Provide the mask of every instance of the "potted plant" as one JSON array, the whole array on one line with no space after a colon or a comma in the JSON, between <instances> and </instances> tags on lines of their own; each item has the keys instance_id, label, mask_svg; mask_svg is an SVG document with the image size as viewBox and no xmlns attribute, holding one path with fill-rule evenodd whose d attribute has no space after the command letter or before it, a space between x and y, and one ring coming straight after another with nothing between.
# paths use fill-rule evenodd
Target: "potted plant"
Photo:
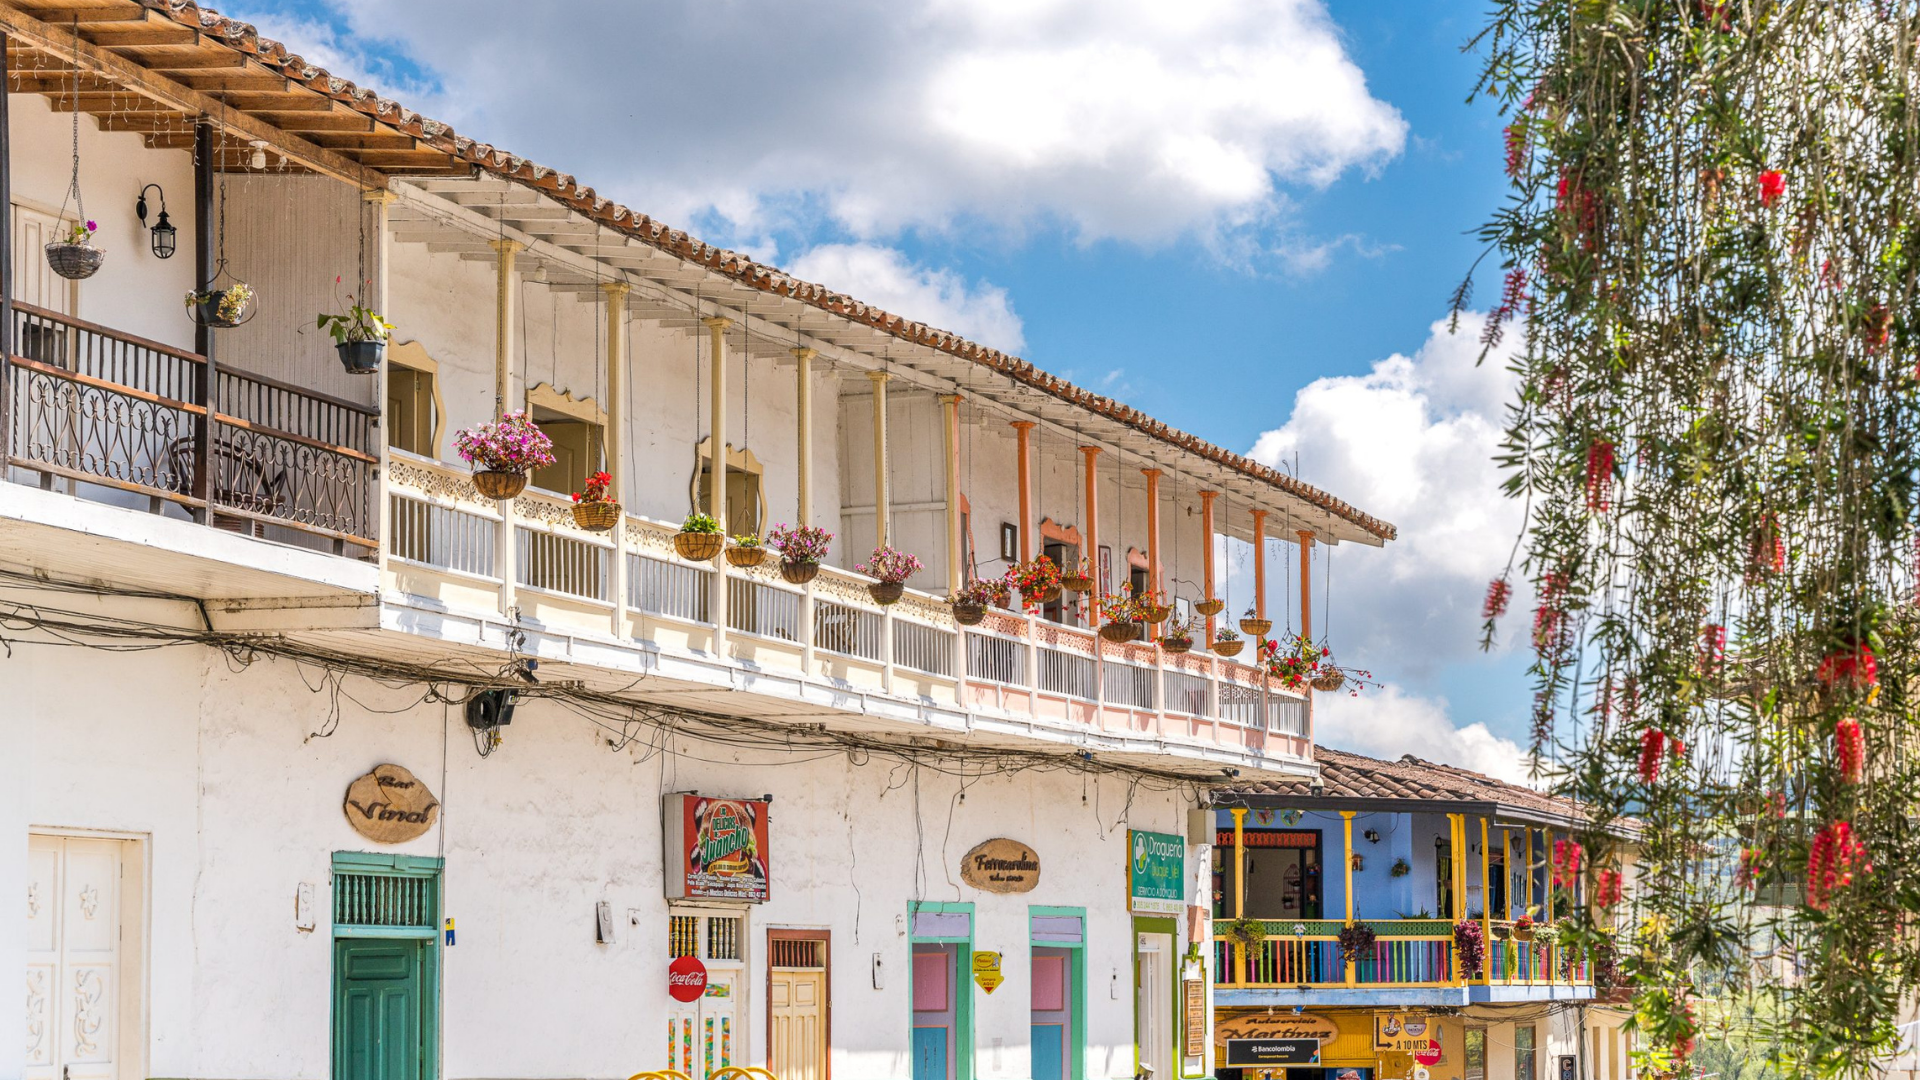
<instances>
[{"instance_id":1,"label":"potted plant","mask_svg":"<svg viewBox=\"0 0 1920 1080\"><path fill-rule=\"evenodd\" d=\"M186 307L198 323L214 328L235 328L248 321L252 314L251 303L255 291L243 281L221 288L210 285L204 289L190 291L185 294Z\"/></svg>"},{"instance_id":2,"label":"potted plant","mask_svg":"<svg viewBox=\"0 0 1920 1080\"><path fill-rule=\"evenodd\" d=\"M715 519L706 513L695 511L687 516L674 539L676 552L684 559L699 562L708 561L719 555L725 545L726 537Z\"/></svg>"},{"instance_id":3,"label":"potted plant","mask_svg":"<svg viewBox=\"0 0 1920 1080\"><path fill-rule=\"evenodd\" d=\"M1129 588L1122 591L1101 596L1098 601L1098 611L1104 621L1098 632L1106 640L1116 643L1125 643L1133 640L1142 633L1142 614L1139 602L1132 594Z\"/></svg>"},{"instance_id":4,"label":"potted plant","mask_svg":"<svg viewBox=\"0 0 1920 1080\"><path fill-rule=\"evenodd\" d=\"M1225 609L1225 601L1215 598L1209 598L1194 604L1194 612L1203 617L1213 617Z\"/></svg>"},{"instance_id":5,"label":"potted plant","mask_svg":"<svg viewBox=\"0 0 1920 1080\"><path fill-rule=\"evenodd\" d=\"M474 467L473 482L483 496L499 500L512 499L525 488L531 470L553 464L552 443L524 411L508 412L497 420L456 432L456 453Z\"/></svg>"},{"instance_id":6,"label":"potted plant","mask_svg":"<svg viewBox=\"0 0 1920 1080\"><path fill-rule=\"evenodd\" d=\"M620 521L621 509L620 503L608 495L613 478L606 471L597 471L586 478L583 491L572 493L573 504L572 513L577 526L588 531L603 532L611 529Z\"/></svg>"},{"instance_id":7,"label":"potted plant","mask_svg":"<svg viewBox=\"0 0 1920 1080\"><path fill-rule=\"evenodd\" d=\"M1453 929L1454 942L1462 973L1469 978L1480 978L1485 958L1485 941L1479 921L1469 918L1457 922Z\"/></svg>"},{"instance_id":8,"label":"potted plant","mask_svg":"<svg viewBox=\"0 0 1920 1080\"><path fill-rule=\"evenodd\" d=\"M394 327L376 312L360 303L353 295L347 294L348 309L345 314L321 314L317 316L316 328L327 330L335 342L336 351L345 370L351 374L371 374L377 372L384 357L387 342Z\"/></svg>"},{"instance_id":9,"label":"potted plant","mask_svg":"<svg viewBox=\"0 0 1920 1080\"><path fill-rule=\"evenodd\" d=\"M767 543L781 555L781 574L791 584L804 585L817 576L822 560L828 555L833 534L819 527L780 524L767 534Z\"/></svg>"},{"instance_id":10,"label":"potted plant","mask_svg":"<svg viewBox=\"0 0 1920 1080\"><path fill-rule=\"evenodd\" d=\"M1008 580L1011 587L1019 591L1023 605L1031 615L1041 605L1052 602L1060 597L1063 587L1059 569L1052 559L1044 555L1018 564L1008 572Z\"/></svg>"},{"instance_id":11,"label":"potted plant","mask_svg":"<svg viewBox=\"0 0 1920 1080\"><path fill-rule=\"evenodd\" d=\"M1249 606L1239 621L1240 630L1250 638L1261 639L1271 630L1273 625L1271 620L1258 617L1255 606Z\"/></svg>"},{"instance_id":12,"label":"potted plant","mask_svg":"<svg viewBox=\"0 0 1920 1080\"><path fill-rule=\"evenodd\" d=\"M1512 931L1509 923L1495 921L1488 924L1492 937L1496 940L1504 941L1508 939Z\"/></svg>"},{"instance_id":13,"label":"potted plant","mask_svg":"<svg viewBox=\"0 0 1920 1080\"><path fill-rule=\"evenodd\" d=\"M1150 590L1140 595L1144 621L1150 624L1159 624L1164 622L1172 615L1172 607L1166 603L1163 595L1157 590Z\"/></svg>"},{"instance_id":14,"label":"potted plant","mask_svg":"<svg viewBox=\"0 0 1920 1080\"><path fill-rule=\"evenodd\" d=\"M1004 606L1009 602L1011 591L1004 578L985 580L972 580L950 599L953 609L955 621L961 625L972 626L984 621L987 609L992 606Z\"/></svg>"},{"instance_id":15,"label":"potted plant","mask_svg":"<svg viewBox=\"0 0 1920 1080\"><path fill-rule=\"evenodd\" d=\"M1344 686L1346 681L1346 676L1342 669L1323 663L1320 667L1318 672L1311 680L1311 685L1316 691L1327 692L1336 692Z\"/></svg>"},{"instance_id":16,"label":"potted plant","mask_svg":"<svg viewBox=\"0 0 1920 1080\"><path fill-rule=\"evenodd\" d=\"M1389 872L1391 877L1398 878L1408 876L1411 872L1410 864L1403 858L1398 858L1390 868Z\"/></svg>"},{"instance_id":17,"label":"potted plant","mask_svg":"<svg viewBox=\"0 0 1920 1080\"><path fill-rule=\"evenodd\" d=\"M1323 650L1303 635L1294 634L1283 640L1269 640L1262 643L1260 652L1269 676L1279 680L1286 689L1302 690L1318 673Z\"/></svg>"},{"instance_id":18,"label":"potted plant","mask_svg":"<svg viewBox=\"0 0 1920 1080\"><path fill-rule=\"evenodd\" d=\"M1193 638L1190 624L1186 622L1177 622L1162 633L1159 643L1162 650L1171 654L1179 654L1189 652L1193 644Z\"/></svg>"},{"instance_id":19,"label":"potted plant","mask_svg":"<svg viewBox=\"0 0 1920 1080\"><path fill-rule=\"evenodd\" d=\"M1076 567L1063 572L1061 579L1063 590L1078 594L1092 593L1095 586L1090 560L1082 558Z\"/></svg>"},{"instance_id":20,"label":"potted plant","mask_svg":"<svg viewBox=\"0 0 1920 1080\"><path fill-rule=\"evenodd\" d=\"M1223 936L1234 943L1249 948L1256 947L1268 937L1265 921L1250 917L1242 917L1220 924L1220 931Z\"/></svg>"},{"instance_id":21,"label":"potted plant","mask_svg":"<svg viewBox=\"0 0 1920 1080\"><path fill-rule=\"evenodd\" d=\"M1377 935L1373 929L1360 922L1342 928L1338 934L1338 940L1344 963L1355 963L1372 958L1375 950Z\"/></svg>"},{"instance_id":22,"label":"potted plant","mask_svg":"<svg viewBox=\"0 0 1920 1080\"><path fill-rule=\"evenodd\" d=\"M732 545L726 549L726 558L731 565L744 568L757 566L765 561L767 550L761 538L755 533L736 534L732 539Z\"/></svg>"},{"instance_id":23,"label":"potted plant","mask_svg":"<svg viewBox=\"0 0 1920 1080\"><path fill-rule=\"evenodd\" d=\"M1237 655L1243 648L1245 643L1236 631L1231 628L1221 628L1216 632L1214 641L1211 647L1213 652L1222 657L1231 657Z\"/></svg>"},{"instance_id":24,"label":"potted plant","mask_svg":"<svg viewBox=\"0 0 1920 1080\"><path fill-rule=\"evenodd\" d=\"M65 228L56 240L43 247L50 268L59 276L71 280L81 280L92 276L104 263L104 250L94 246L91 241L97 229L97 223L91 220L75 222Z\"/></svg>"},{"instance_id":25,"label":"potted plant","mask_svg":"<svg viewBox=\"0 0 1920 1080\"><path fill-rule=\"evenodd\" d=\"M905 581L923 568L923 563L914 555L884 545L875 549L867 562L857 565L856 570L877 579L868 586L869 593L876 603L886 606L898 602L904 593Z\"/></svg>"},{"instance_id":26,"label":"potted plant","mask_svg":"<svg viewBox=\"0 0 1920 1080\"><path fill-rule=\"evenodd\" d=\"M1512 931L1514 939L1522 941L1534 941L1538 927L1530 915L1523 915L1512 922Z\"/></svg>"}]
</instances>

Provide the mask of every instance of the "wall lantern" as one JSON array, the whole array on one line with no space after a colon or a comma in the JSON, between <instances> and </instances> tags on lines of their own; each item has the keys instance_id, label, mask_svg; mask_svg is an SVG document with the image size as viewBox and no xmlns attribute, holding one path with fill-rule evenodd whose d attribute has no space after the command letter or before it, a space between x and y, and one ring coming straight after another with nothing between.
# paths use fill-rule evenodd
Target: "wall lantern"
<instances>
[{"instance_id":1,"label":"wall lantern","mask_svg":"<svg viewBox=\"0 0 1920 1080\"><path fill-rule=\"evenodd\" d=\"M1364 838L1371 843L1378 843L1381 837L1379 832L1374 829L1367 829L1363 834Z\"/></svg>"},{"instance_id":2,"label":"wall lantern","mask_svg":"<svg viewBox=\"0 0 1920 1080\"><path fill-rule=\"evenodd\" d=\"M157 220L151 228L151 249L154 255L161 259L171 258L176 250L176 228L170 222L165 202L164 191L158 184L148 184L141 191L136 203L136 215L144 227L148 211L146 192L152 190L159 193L160 208Z\"/></svg>"}]
</instances>

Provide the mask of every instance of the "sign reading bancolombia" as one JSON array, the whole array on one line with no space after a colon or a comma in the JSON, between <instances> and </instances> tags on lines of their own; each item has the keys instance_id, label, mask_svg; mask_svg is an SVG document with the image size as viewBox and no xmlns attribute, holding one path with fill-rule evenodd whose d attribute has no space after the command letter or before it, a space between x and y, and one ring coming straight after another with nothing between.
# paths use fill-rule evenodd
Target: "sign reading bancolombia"
<instances>
[{"instance_id":1,"label":"sign reading bancolombia","mask_svg":"<svg viewBox=\"0 0 1920 1080\"><path fill-rule=\"evenodd\" d=\"M374 842L392 844L403 843L425 834L437 820L439 803L423 783L404 767L393 764L381 764L352 782L346 792L343 808L346 817L357 832Z\"/></svg>"},{"instance_id":2,"label":"sign reading bancolombia","mask_svg":"<svg viewBox=\"0 0 1920 1080\"><path fill-rule=\"evenodd\" d=\"M1037 886L1040 876L1040 864L1032 849L1026 845L1004 838L996 838L981 843L966 853L961 864L961 877L967 884L979 890L996 893L1017 893L1030 891Z\"/></svg>"}]
</instances>

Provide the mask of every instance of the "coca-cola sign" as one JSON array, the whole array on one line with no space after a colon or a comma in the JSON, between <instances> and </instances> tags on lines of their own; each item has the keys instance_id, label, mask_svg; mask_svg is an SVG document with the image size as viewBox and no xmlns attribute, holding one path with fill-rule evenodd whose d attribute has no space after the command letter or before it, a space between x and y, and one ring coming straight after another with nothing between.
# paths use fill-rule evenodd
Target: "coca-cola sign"
<instances>
[{"instance_id":1,"label":"coca-cola sign","mask_svg":"<svg viewBox=\"0 0 1920 1080\"><path fill-rule=\"evenodd\" d=\"M707 970L698 958L691 956L683 956L673 960L669 966L668 987L670 997L681 1002L693 1002L704 994L708 979Z\"/></svg>"}]
</instances>

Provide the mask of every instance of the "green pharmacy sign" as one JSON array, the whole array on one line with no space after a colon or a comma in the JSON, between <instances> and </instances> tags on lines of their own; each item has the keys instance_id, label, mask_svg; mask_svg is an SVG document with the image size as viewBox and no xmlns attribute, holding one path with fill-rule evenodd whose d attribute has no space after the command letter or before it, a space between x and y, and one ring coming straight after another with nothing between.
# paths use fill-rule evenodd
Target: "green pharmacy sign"
<instances>
[{"instance_id":1,"label":"green pharmacy sign","mask_svg":"<svg viewBox=\"0 0 1920 1080\"><path fill-rule=\"evenodd\" d=\"M1185 904L1185 840L1183 836L1154 832L1129 830L1129 906L1133 912L1141 914L1180 914Z\"/></svg>"}]
</instances>

